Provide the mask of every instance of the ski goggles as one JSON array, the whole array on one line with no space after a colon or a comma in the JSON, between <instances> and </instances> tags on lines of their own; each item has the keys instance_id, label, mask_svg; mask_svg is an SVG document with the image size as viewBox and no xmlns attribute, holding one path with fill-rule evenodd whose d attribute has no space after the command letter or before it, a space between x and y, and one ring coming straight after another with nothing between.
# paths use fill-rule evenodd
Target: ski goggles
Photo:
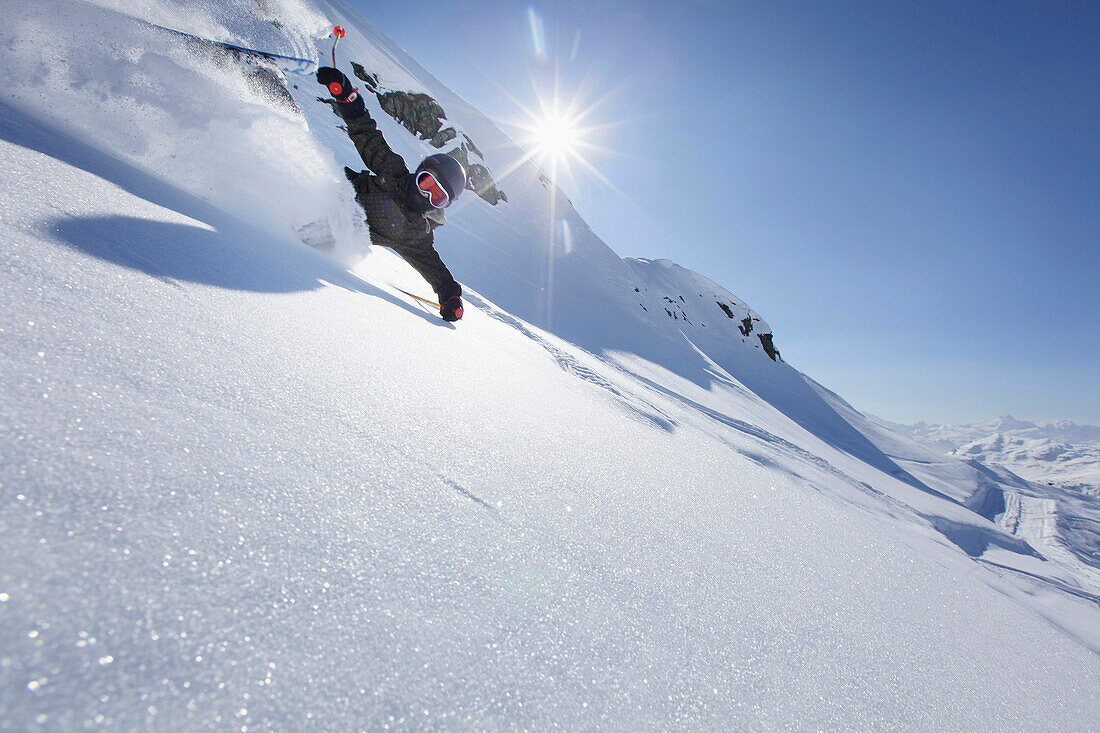
<instances>
[{"instance_id":1,"label":"ski goggles","mask_svg":"<svg viewBox=\"0 0 1100 733\"><path fill-rule=\"evenodd\" d=\"M416 179L416 184L418 189L429 201L432 206L438 208L444 208L450 203L450 197L439 181L431 171L424 170L418 173Z\"/></svg>"}]
</instances>

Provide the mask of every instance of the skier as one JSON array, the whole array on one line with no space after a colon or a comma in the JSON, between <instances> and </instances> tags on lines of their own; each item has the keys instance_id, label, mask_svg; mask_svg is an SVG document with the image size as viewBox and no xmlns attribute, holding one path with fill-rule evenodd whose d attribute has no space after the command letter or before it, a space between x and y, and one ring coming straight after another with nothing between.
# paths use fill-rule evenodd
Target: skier
<instances>
[{"instance_id":1,"label":"skier","mask_svg":"<svg viewBox=\"0 0 1100 733\"><path fill-rule=\"evenodd\" d=\"M392 248L424 277L438 295L441 318L450 322L460 320L463 314L462 290L434 248L433 230L445 223L444 209L460 195L466 184L466 174L461 164L450 155L436 154L428 157L411 173L402 157L391 149L367 111L363 100L346 75L332 67L321 67L316 74L317 81L326 87L338 104L337 109L347 124L347 132L369 171L358 172L346 167L345 174L355 187L357 200L366 212L372 244Z\"/></svg>"}]
</instances>

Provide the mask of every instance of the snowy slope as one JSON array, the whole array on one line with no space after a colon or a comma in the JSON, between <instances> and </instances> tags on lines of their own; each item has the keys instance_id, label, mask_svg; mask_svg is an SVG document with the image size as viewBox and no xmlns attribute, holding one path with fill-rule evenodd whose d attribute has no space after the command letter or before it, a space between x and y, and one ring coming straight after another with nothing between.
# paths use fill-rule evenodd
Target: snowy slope
<instances>
[{"instance_id":1,"label":"snowy slope","mask_svg":"<svg viewBox=\"0 0 1100 733\"><path fill-rule=\"evenodd\" d=\"M804 728L1095 729L1100 722L1100 616L1097 571L1080 553L1091 532L1046 531L1041 507L1026 507L1026 482L941 456L872 423L764 347L768 324L727 290L671 263L621 260L527 164L512 142L363 19L339 2L96 4L66 0L22 4L0 0L0 166L0 614L0 718L13 728L362 728ZM425 288L393 253L370 249L340 168L356 156L310 79L287 79L293 105L242 69L150 32L134 18L283 52L320 56L331 23L349 29L340 50L390 87L430 93L477 146L509 200L494 206L469 194L450 210L438 244L469 293L466 318L452 327L392 290ZM433 151L367 99L390 141L410 160ZM321 219L333 234L336 260L301 244L294 233Z\"/></svg>"}]
</instances>

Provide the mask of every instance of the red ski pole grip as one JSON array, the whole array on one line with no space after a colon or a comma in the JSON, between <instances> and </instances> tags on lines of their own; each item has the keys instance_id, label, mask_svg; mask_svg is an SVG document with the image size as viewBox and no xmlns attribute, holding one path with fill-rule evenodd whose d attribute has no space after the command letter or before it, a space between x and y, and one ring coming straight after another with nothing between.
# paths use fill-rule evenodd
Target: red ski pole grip
<instances>
[{"instance_id":1,"label":"red ski pole grip","mask_svg":"<svg viewBox=\"0 0 1100 733\"><path fill-rule=\"evenodd\" d=\"M338 82L334 81L328 85L329 90L334 97L339 97L343 93L343 89L342 85Z\"/></svg>"}]
</instances>

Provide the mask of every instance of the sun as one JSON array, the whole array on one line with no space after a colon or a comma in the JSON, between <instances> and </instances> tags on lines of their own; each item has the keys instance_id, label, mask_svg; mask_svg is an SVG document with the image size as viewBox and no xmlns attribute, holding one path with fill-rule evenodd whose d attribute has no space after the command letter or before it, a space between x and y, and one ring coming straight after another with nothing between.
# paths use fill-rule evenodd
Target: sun
<instances>
[{"instance_id":1,"label":"sun","mask_svg":"<svg viewBox=\"0 0 1100 733\"><path fill-rule=\"evenodd\" d=\"M568 98L561 96L556 86L552 94L545 94L531 81L536 104L529 108L508 94L522 113L522 119L505 121L507 125L521 131L517 140L526 153L510 170L514 170L530 159L547 174L550 180L556 180L560 173L572 178L571 163L578 163L587 169L593 168L584 155L589 152L604 150L592 142L591 137L602 130L604 126L591 124L586 120L599 103L585 107L580 95Z\"/></svg>"},{"instance_id":2,"label":"sun","mask_svg":"<svg viewBox=\"0 0 1100 733\"><path fill-rule=\"evenodd\" d=\"M531 138L538 155L553 160L562 160L575 153L580 142L580 129L577 121L557 110L549 110L540 119L534 120L531 132Z\"/></svg>"},{"instance_id":3,"label":"sun","mask_svg":"<svg viewBox=\"0 0 1100 733\"><path fill-rule=\"evenodd\" d=\"M500 84L496 86L516 107L520 114L516 117L501 122L520 133L513 137L521 152L520 157L510 163L497 179L505 178L531 161L542 180L557 183L560 177L569 186L577 183L574 169L592 176L622 195L621 191L589 160L590 156L615 156L621 154L600 144L596 140L606 137L625 122L594 122L597 111L611 100L615 90L611 88L591 102L591 97L597 86L595 77L587 77L572 94L563 94L556 74L551 90L543 89L531 78L533 104L525 104Z\"/></svg>"}]
</instances>

